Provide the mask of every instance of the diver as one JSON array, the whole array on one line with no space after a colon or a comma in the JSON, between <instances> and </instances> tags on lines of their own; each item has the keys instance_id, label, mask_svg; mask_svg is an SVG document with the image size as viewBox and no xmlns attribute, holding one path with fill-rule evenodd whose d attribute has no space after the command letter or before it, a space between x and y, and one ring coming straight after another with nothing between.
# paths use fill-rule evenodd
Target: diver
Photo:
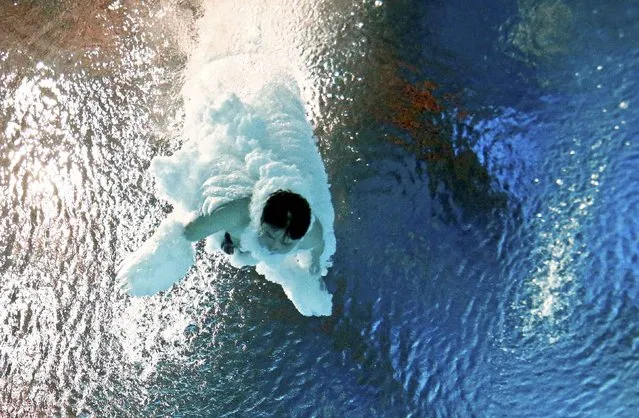
<instances>
[{"instance_id":1,"label":"diver","mask_svg":"<svg viewBox=\"0 0 639 418\"><path fill-rule=\"evenodd\" d=\"M308 201L298 194L285 190L278 190L269 196L263 209L260 221L260 227L257 238L258 243L271 254L287 254L297 250L311 250L312 261L309 271L312 275L320 272L320 256L324 250L323 231L320 221L316 219L309 231L311 225L312 215ZM209 214L199 216L184 227L184 235L190 242L196 242L224 230L224 238L221 244L222 251L228 255L233 255L236 249L243 255L248 256L248 252L243 250L241 237L250 223L250 214L249 210L250 198L247 197L221 205Z\"/></svg>"}]
</instances>

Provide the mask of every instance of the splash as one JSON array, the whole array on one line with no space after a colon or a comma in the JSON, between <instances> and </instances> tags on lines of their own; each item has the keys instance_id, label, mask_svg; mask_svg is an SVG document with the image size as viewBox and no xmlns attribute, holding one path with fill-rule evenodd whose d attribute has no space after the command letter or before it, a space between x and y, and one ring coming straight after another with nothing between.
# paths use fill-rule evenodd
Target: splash
<instances>
[{"instance_id":1,"label":"splash","mask_svg":"<svg viewBox=\"0 0 639 418\"><path fill-rule=\"evenodd\" d=\"M158 157L153 160L150 169L157 182L157 196L171 203L174 210L150 239L123 264L119 277L125 287L134 295L150 295L169 288L186 274L195 259L194 248L181 232L185 224L199 214L209 214L222 204L250 196L251 223L241 237L243 253L251 253L248 259L236 253L229 259L234 266L255 265L257 271L273 282L280 284L297 309L304 315L331 315L331 297L319 275L309 273L310 251L300 251L284 256L269 255L256 243L262 209L268 197L277 190L289 190L302 196L310 203L315 222L322 225L324 248L319 260L321 276L327 274L331 257L335 250L335 239L333 231L334 213L329 191L328 179L297 86L305 81L295 65L275 54L251 51L254 46L269 39L260 25L251 26L260 30L241 33L241 43L250 51L221 56L238 45L227 44L218 37L208 37L212 28L218 34L227 30L229 22L220 19L218 14L204 14L200 30L201 42L193 53L186 68L183 92L185 116L182 148L169 157ZM219 235L207 239L207 250L219 249Z\"/></svg>"}]
</instances>

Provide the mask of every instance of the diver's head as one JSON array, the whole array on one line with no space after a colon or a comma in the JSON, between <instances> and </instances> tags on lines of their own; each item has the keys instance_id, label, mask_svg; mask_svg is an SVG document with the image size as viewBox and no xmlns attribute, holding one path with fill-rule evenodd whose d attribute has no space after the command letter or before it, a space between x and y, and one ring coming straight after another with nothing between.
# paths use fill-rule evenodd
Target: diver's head
<instances>
[{"instance_id":1,"label":"diver's head","mask_svg":"<svg viewBox=\"0 0 639 418\"><path fill-rule=\"evenodd\" d=\"M263 210L261 220L261 226L258 237L258 242L272 253L284 254L292 250L299 241L306 233L310 225L311 219L311 211L308 201L301 196L289 191L279 190L269 196Z\"/></svg>"}]
</instances>

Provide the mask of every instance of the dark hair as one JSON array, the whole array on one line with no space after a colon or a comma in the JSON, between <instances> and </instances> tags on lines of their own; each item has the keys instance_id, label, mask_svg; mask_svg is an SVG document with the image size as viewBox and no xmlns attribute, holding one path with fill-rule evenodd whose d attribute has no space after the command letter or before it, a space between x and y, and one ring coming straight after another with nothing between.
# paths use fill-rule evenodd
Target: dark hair
<instances>
[{"instance_id":1,"label":"dark hair","mask_svg":"<svg viewBox=\"0 0 639 418\"><path fill-rule=\"evenodd\" d=\"M267 223L276 228L285 229L285 234L292 239L296 240L302 238L308 230L311 220L311 210L308 201L301 196L289 191L279 190L269 196L263 210L261 220L262 223Z\"/></svg>"}]
</instances>

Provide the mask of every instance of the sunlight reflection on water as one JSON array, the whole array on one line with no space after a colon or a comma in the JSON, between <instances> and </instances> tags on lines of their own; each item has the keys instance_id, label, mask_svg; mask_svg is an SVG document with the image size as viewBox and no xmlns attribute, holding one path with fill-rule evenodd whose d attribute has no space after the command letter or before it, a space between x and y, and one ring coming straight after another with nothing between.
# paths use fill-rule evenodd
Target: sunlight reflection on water
<instances>
[{"instance_id":1,"label":"sunlight reflection on water","mask_svg":"<svg viewBox=\"0 0 639 418\"><path fill-rule=\"evenodd\" d=\"M172 293L147 299L127 299L113 285L113 270L126 252L138 247L166 208L154 198L152 182L146 173L149 160L159 152L168 153L180 146L180 103L176 98L185 51L192 46L191 21L202 12L196 2L180 6L170 2L154 6L132 7L116 0L99 13L117 13L117 19L103 21L113 39L105 40L103 45L68 44L66 34L55 35L51 48L61 47L61 57L34 60L46 44L36 41L33 53L11 47L2 53L2 115L4 140L1 145L2 219L3 250L0 322L4 338L0 352L3 380L2 411L11 414L122 411L128 405L142 405L149 401L147 387L162 361L183 359L194 333L208 336L211 345L224 322L210 324L210 317L234 316L232 322L243 326L244 309L239 301L251 295L239 295L237 278L214 260L200 260L190 276ZM258 47L285 54L295 50L307 32L295 28L294 19L303 21L310 4L298 5L296 17L284 27L261 25L261 45L249 45L249 49ZM232 19L269 19L258 14L234 14L228 11L218 23L230 24ZM213 42L223 55L243 42L231 36L227 43ZM286 3L278 7L257 7L279 17L288 16ZM255 286L253 276L245 276L245 286ZM165 34L157 28L168 21L169 29ZM304 54L320 53L304 47ZM37 17L40 12L33 8L28 12ZM220 26L214 34L218 41Z\"/></svg>"},{"instance_id":2,"label":"sunlight reflection on water","mask_svg":"<svg viewBox=\"0 0 639 418\"><path fill-rule=\"evenodd\" d=\"M170 66L157 67L157 47L126 36L115 41L119 48L66 50L54 60L34 61L28 52L10 49L2 54L2 98L3 141L0 147L2 158L2 232L4 248L1 259L3 283L0 290L0 326L5 337L0 350L3 379L2 411L11 415L39 413L69 413L87 408L95 397L119 383L123 393L129 393L127 381L137 379L135 369L121 362L122 347L115 324L120 323L118 311L124 308L122 296L113 290L111 278L118 231L130 216L125 201L137 198L128 188L128 184L143 183L144 177L118 172L121 167L141 167L152 153L154 125L154 106L167 91L166 84L172 75ZM142 17L128 16L123 33L136 25L146 25ZM153 213L152 207L147 207L142 211Z\"/></svg>"}]
</instances>

